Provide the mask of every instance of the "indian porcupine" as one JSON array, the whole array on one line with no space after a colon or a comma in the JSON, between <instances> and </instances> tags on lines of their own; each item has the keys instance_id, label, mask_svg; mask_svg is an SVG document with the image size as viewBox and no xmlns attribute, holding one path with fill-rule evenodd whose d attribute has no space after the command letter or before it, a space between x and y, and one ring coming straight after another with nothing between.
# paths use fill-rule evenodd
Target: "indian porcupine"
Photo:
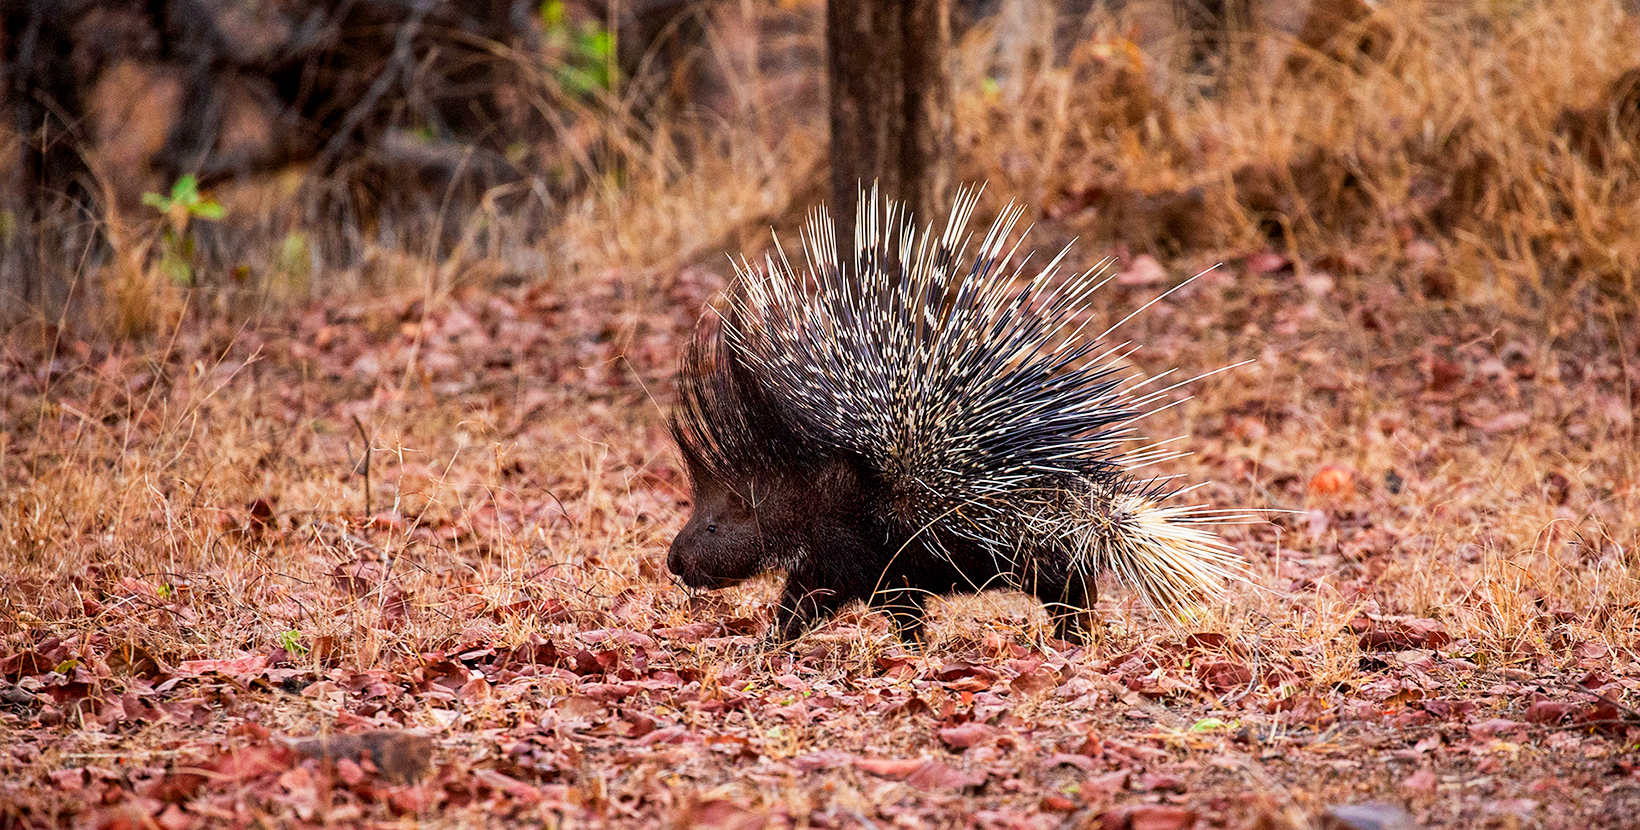
<instances>
[{"instance_id":1,"label":"indian porcupine","mask_svg":"<svg viewBox=\"0 0 1640 830\"><path fill-rule=\"evenodd\" d=\"M1065 251L1032 275L1007 241L1023 210L1010 204L986 234L972 263L961 265L977 190L959 194L943 236L917 232L900 205L879 201L875 191L860 200L852 270L839 264L833 225L822 210L812 215L802 235L808 269L796 271L778 246L759 271L743 259L719 325L703 320L681 364L679 405L669 423L693 487L693 514L670 546L668 568L692 588L724 587L775 569L787 572L773 634L789 639L856 598L888 608L905 634L919 636L927 594L970 593L993 587L1021 589L1048 603L1058 636L1085 635L1098 572L1111 572L1153 606L1176 615L1196 598L1215 595L1240 562L1218 537L1198 526L1213 515L1196 507L1166 506L1167 488L1130 472L1165 455L1159 444L1117 451L1136 438L1131 425L1161 394L1135 391L1155 379L1120 378L1117 368L1132 349L1082 337L1076 314L1100 282L1097 270L1054 284Z\"/></svg>"}]
</instances>

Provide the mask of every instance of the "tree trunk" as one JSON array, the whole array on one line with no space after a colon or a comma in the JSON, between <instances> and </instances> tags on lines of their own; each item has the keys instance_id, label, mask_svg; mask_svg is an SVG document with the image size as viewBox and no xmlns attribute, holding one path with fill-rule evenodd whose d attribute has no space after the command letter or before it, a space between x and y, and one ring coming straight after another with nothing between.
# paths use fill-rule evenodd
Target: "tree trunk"
<instances>
[{"instance_id":1,"label":"tree trunk","mask_svg":"<svg viewBox=\"0 0 1640 830\"><path fill-rule=\"evenodd\" d=\"M845 255L851 257L854 214L860 190L877 184L884 196L904 202L919 225L933 221L946 209L952 182L953 124L950 61L950 0L829 0L827 7L827 44L829 56L832 214L838 223L839 245Z\"/></svg>"}]
</instances>

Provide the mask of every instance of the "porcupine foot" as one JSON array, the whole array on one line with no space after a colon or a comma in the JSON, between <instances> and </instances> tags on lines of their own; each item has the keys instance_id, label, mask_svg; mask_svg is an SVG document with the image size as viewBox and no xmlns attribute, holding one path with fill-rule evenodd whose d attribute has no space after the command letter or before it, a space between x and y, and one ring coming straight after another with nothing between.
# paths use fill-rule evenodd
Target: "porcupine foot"
<instances>
[{"instance_id":1,"label":"porcupine foot","mask_svg":"<svg viewBox=\"0 0 1640 830\"><path fill-rule=\"evenodd\" d=\"M771 641L782 643L797 639L822 619L828 618L854 598L839 592L824 588L811 587L809 581L794 575L789 577L775 613L775 620L768 636ZM922 643L925 633L925 604L927 592L909 588L882 589L868 599L867 605L888 615L899 636L907 643Z\"/></svg>"}]
</instances>

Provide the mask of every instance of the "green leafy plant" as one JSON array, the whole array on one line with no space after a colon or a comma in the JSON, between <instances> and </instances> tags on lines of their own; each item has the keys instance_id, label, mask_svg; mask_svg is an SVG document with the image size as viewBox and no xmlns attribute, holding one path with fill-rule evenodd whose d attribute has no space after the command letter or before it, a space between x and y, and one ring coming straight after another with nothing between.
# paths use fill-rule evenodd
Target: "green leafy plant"
<instances>
[{"instance_id":1,"label":"green leafy plant","mask_svg":"<svg viewBox=\"0 0 1640 830\"><path fill-rule=\"evenodd\" d=\"M302 655L307 653L308 649L302 642L302 633L297 630L287 630L277 635L277 640L280 646L287 652L293 655Z\"/></svg>"},{"instance_id":2,"label":"green leafy plant","mask_svg":"<svg viewBox=\"0 0 1640 830\"><path fill-rule=\"evenodd\" d=\"M200 192L197 179L193 174L185 174L174 183L168 196L150 192L142 195L142 203L154 208L162 214L166 225L162 239L160 268L177 284L188 286L194 283L197 248L195 238L189 230L191 219L218 220L224 218L225 210L220 203Z\"/></svg>"},{"instance_id":3,"label":"green leafy plant","mask_svg":"<svg viewBox=\"0 0 1640 830\"><path fill-rule=\"evenodd\" d=\"M619 75L614 59L616 44L614 33L598 21L585 21L572 25L568 20L563 0L547 0L538 7L545 38L549 47L561 56L561 62L551 70L561 86L578 95L585 96L613 90Z\"/></svg>"}]
</instances>

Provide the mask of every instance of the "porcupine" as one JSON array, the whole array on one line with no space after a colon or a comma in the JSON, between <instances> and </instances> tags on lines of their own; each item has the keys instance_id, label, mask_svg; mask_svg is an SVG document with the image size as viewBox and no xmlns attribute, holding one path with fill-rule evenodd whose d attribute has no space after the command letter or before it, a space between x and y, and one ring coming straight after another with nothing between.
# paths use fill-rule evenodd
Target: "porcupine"
<instances>
[{"instance_id":1,"label":"porcupine","mask_svg":"<svg viewBox=\"0 0 1640 830\"><path fill-rule=\"evenodd\" d=\"M1060 638L1087 637L1098 573L1110 573L1152 606L1177 618L1200 599L1216 595L1241 562L1219 537L1200 526L1215 515L1199 506L1171 505L1165 480L1140 478L1133 470L1171 454L1158 443L1119 451L1137 441L1132 424L1168 390L1137 393L1150 379L1120 376L1131 347L1083 337L1078 318L1088 294L1102 284L1097 269L1061 282L1055 278L1069 247L1034 273L1007 241L1024 210L1011 204L986 233L971 264L961 265L978 190L960 193L943 235L918 233L901 206L878 199L875 189L859 203L852 270L839 263L833 225L822 209L811 216L803 233L807 270L795 270L778 242L760 270L742 258L724 312L703 319L681 363L678 404L669 424L693 488L693 514L670 546L668 568L692 588L721 588L776 569L787 574L771 634L789 640L857 598L890 611L904 636L921 638L925 597L1011 587L1044 601Z\"/></svg>"}]
</instances>

